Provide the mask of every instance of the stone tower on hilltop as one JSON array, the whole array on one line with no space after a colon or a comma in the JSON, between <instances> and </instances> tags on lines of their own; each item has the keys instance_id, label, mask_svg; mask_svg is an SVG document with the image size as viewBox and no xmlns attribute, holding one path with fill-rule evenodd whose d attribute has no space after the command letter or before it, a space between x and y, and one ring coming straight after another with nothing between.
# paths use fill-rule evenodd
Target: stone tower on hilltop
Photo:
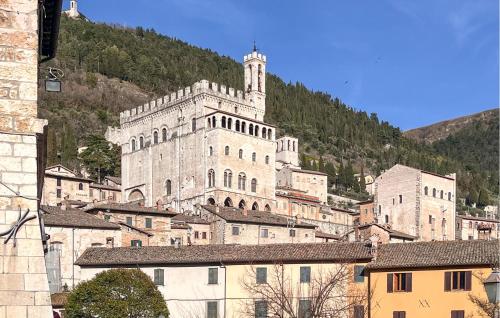
<instances>
[{"instance_id":1,"label":"stone tower on hilltop","mask_svg":"<svg viewBox=\"0 0 500 318\"><path fill-rule=\"evenodd\" d=\"M78 7L77 0L71 0L70 2L70 6L69 10L65 11L65 12L68 16L72 18L76 18L80 16L80 14L78 11Z\"/></svg>"},{"instance_id":2,"label":"stone tower on hilltop","mask_svg":"<svg viewBox=\"0 0 500 318\"><path fill-rule=\"evenodd\" d=\"M245 78L243 91L225 85L202 80L190 86L121 113L119 128L109 128L106 136L109 141L121 145L123 199L128 202L141 201L148 206L160 205L172 207L178 211L195 211L199 204L218 204L226 206L269 211L275 204L276 169L275 164L275 127L264 122L265 108L265 73L266 57L255 49L244 57L243 62Z\"/></svg>"}]
</instances>

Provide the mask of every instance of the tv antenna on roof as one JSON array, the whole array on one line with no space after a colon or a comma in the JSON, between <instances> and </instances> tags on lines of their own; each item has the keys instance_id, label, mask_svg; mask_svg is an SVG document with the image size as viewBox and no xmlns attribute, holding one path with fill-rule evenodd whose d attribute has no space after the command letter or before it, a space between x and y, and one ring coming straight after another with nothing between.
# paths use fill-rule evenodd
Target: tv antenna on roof
<instances>
[{"instance_id":1,"label":"tv antenna on roof","mask_svg":"<svg viewBox=\"0 0 500 318\"><path fill-rule=\"evenodd\" d=\"M253 44L253 52L257 52L256 42L254 39Z\"/></svg>"}]
</instances>

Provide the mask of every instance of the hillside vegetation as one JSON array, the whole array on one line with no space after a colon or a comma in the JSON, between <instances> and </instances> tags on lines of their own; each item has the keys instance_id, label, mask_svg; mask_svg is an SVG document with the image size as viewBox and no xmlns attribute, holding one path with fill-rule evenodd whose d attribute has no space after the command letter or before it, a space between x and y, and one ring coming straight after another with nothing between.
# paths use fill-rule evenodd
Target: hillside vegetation
<instances>
[{"instance_id":1,"label":"hillside vegetation","mask_svg":"<svg viewBox=\"0 0 500 318\"><path fill-rule=\"evenodd\" d=\"M85 145L88 135L103 134L107 125L117 125L119 112L145 102L150 99L192 84L201 79L222 83L238 89L243 89L243 70L240 63L207 49L202 49L173 38L157 34L154 30L132 29L71 19L62 17L57 58L49 63L64 70L66 74L63 85L64 92L59 94L41 92L41 115L49 120L49 162L58 160L55 154L60 151L62 162L76 169L80 164L76 154L76 145ZM312 91L300 83L286 83L276 75L267 74L267 107L265 120L280 127L279 134L290 134L299 138L301 145L300 151L305 167L326 171L330 176L330 183L337 183L340 189L362 192L351 174L357 172L378 174L396 163L400 163L443 174L455 171L459 172L462 195L467 195L471 178L475 178L482 188L487 187L489 175L477 174L457 158L437 151L433 147L405 138L400 129L378 119L377 115L355 110L338 99L325 93ZM50 65L41 65L41 76L45 74L44 69Z\"/></svg>"}]
</instances>

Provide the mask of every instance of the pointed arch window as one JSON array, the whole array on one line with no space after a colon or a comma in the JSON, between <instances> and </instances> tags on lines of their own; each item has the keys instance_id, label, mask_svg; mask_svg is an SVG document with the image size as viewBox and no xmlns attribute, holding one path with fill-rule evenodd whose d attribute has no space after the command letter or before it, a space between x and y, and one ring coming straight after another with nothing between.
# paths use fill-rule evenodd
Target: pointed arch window
<instances>
[{"instance_id":1,"label":"pointed arch window","mask_svg":"<svg viewBox=\"0 0 500 318\"><path fill-rule=\"evenodd\" d=\"M165 185L166 195L168 196L172 194L172 183L170 179L167 179Z\"/></svg>"},{"instance_id":2,"label":"pointed arch window","mask_svg":"<svg viewBox=\"0 0 500 318\"><path fill-rule=\"evenodd\" d=\"M262 138L266 139L267 137L267 130L264 126L262 129Z\"/></svg>"},{"instance_id":3,"label":"pointed arch window","mask_svg":"<svg viewBox=\"0 0 500 318\"><path fill-rule=\"evenodd\" d=\"M230 153L230 149L229 146L225 146L224 153L227 157Z\"/></svg>"},{"instance_id":4,"label":"pointed arch window","mask_svg":"<svg viewBox=\"0 0 500 318\"><path fill-rule=\"evenodd\" d=\"M158 131L154 131L153 134L153 144L158 144Z\"/></svg>"},{"instance_id":5,"label":"pointed arch window","mask_svg":"<svg viewBox=\"0 0 500 318\"><path fill-rule=\"evenodd\" d=\"M164 128L162 130L162 142L168 141L167 140L167 130L168 129Z\"/></svg>"},{"instance_id":6,"label":"pointed arch window","mask_svg":"<svg viewBox=\"0 0 500 318\"><path fill-rule=\"evenodd\" d=\"M251 181L251 192L254 192L255 194L257 187L257 179L253 178Z\"/></svg>"},{"instance_id":7,"label":"pointed arch window","mask_svg":"<svg viewBox=\"0 0 500 318\"><path fill-rule=\"evenodd\" d=\"M425 186L424 189L424 195L428 195L428 190L429 190L427 186Z\"/></svg>"},{"instance_id":8,"label":"pointed arch window","mask_svg":"<svg viewBox=\"0 0 500 318\"><path fill-rule=\"evenodd\" d=\"M211 128L212 124L211 123L211 119L209 118L208 117L207 122L208 128Z\"/></svg>"},{"instance_id":9,"label":"pointed arch window","mask_svg":"<svg viewBox=\"0 0 500 318\"><path fill-rule=\"evenodd\" d=\"M440 192L440 199L444 199L444 192L442 189Z\"/></svg>"},{"instance_id":10,"label":"pointed arch window","mask_svg":"<svg viewBox=\"0 0 500 318\"><path fill-rule=\"evenodd\" d=\"M237 120L235 122L235 130L238 132L240 132L240 122L241 121Z\"/></svg>"},{"instance_id":11,"label":"pointed arch window","mask_svg":"<svg viewBox=\"0 0 500 318\"><path fill-rule=\"evenodd\" d=\"M232 186L232 174L231 170L225 170L224 173L224 187L231 188Z\"/></svg>"},{"instance_id":12,"label":"pointed arch window","mask_svg":"<svg viewBox=\"0 0 500 318\"><path fill-rule=\"evenodd\" d=\"M222 120L221 123L222 128L226 128L226 117L224 116L222 116Z\"/></svg>"},{"instance_id":13,"label":"pointed arch window","mask_svg":"<svg viewBox=\"0 0 500 318\"><path fill-rule=\"evenodd\" d=\"M241 190L245 191L246 187L246 176L243 172L238 175L238 189Z\"/></svg>"},{"instance_id":14,"label":"pointed arch window","mask_svg":"<svg viewBox=\"0 0 500 318\"><path fill-rule=\"evenodd\" d=\"M241 125L241 131L242 133L246 133L246 122L242 122Z\"/></svg>"},{"instance_id":15,"label":"pointed arch window","mask_svg":"<svg viewBox=\"0 0 500 318\"><path fill-rule=\"evenodd\" d=\"M270 129L268 129L267 136L267 137L270 141L272 138L272 130Z\"/></svg>"},{"instance_id":16,"label":"pointed arch window","mask_svg":"<svg viewBox=\"0 0 500 318\"><path fill-rule=\"evenodd\" d=\"M257 125L255 125L255 129L254 133L255 131L255 136L258 137L259 135L259 126Z\"/></svg>"},{"instance_id":17,"label":"pointed arch window","mask_svg":"<svg viewBox=\"0 0 500 318\"><path fill-rule=\"evenodd\" d=\"M437 189L433 188L432 193L433 197L436 197L436 190Z\"/></svg>"},{"instance_id":18,"label":"pointed arch window","mask_svg":"<svg viewBox=\"0 0 500 318\"><path fill-rule=\"evenodd\" d=\"M214 129L217 125L216 124L216 117L214 116L212 116L212 126Z\"/></svg>"},{"instance_id":19,"label":"pointed arch window","mask_svg":"<svg viewBox=\"0 0 500 318\"><path fill-rule=\"evenodd\" d=\"M252 135L253 135L253 132L254 128L253 124L249 124L249 134Z\"/></svg>"},{"instance_id":20,"label":"pointed arch window","mask_svg":"<svg viewBox=\"0 0 500 318\"><path fill-rule=\"evenodd\" d=\"M196 130L196 118L192 118L192 132L195 132Z\"/></svg>"},{"instance_id":21,"label":"pointed arch window","mask_svg":"<svg viewBox=\"0 0 500 318\"><path fill-rule=\"evenodd\" d=\"M144 147L144 137L141 136L139 139L139 149L143 149Z\"/></svg>"},{"instance_id":22,"label":"pointed arch window","mask_svg":"<svg viewBox=\"0 0 500 318\"><path fill-rule=\"evenodd\" d=\"M208 172L208 185L209 189L211 187L215 187L215 173L213 169L210 169Z\"/></svg>"},{"instance_id":23,"label":"pointed arch window","mask_svg":"<svg viewBox=\"0 0 500 318\"><path fill-rule=\"evenodd\" d=\"M231 130L232 128L232 118L228 118L227 123L227 128Z\"/></svg>"},{"instance_id":24,"label":"pointed arch window","mask_svg":"<svg viewBox=\"0 0 500 318\"><path fill-rule=\"evenodd\" d=\"M131 141L131 151L135 151L136 149L136 141L137 140L133 139Z\"/></svg>"}]
</instances>

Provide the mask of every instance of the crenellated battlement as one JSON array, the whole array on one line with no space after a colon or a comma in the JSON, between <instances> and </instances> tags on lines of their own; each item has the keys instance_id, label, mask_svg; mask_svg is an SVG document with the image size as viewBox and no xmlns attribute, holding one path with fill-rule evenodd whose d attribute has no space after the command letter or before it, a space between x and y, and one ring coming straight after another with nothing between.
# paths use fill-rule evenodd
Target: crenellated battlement
<instances>
[{"instance_id":1,"label":"crenellated battlement","mask_svg":"<svg viewBox=\"0 0 500 318\"><path fill-rule=\"evenodd\" d=\"M249 101L245 101L245 95L242 90L237 90L234 88L221 84L204 80L195 83L191 86L186 87L177 91L133 108L120 113L120 123L126 122L140 118L160 110L174 106L193 97L198 94L207 93L234 102L242 104L249 104Z\"/></svg>"},{"instance_id":2,"label":"crenellated battlement","mask_svg":"<svg viewBox=\"0 0 500 318\"><path fill-rule=\"evenodd\" d=\"M252 59L259 59L265 62L266 62L266 56L262 54L255 51L253 51L253 52L247 55L244 55L244 62L245 62Z\"/></svg>"}]
</instances>

